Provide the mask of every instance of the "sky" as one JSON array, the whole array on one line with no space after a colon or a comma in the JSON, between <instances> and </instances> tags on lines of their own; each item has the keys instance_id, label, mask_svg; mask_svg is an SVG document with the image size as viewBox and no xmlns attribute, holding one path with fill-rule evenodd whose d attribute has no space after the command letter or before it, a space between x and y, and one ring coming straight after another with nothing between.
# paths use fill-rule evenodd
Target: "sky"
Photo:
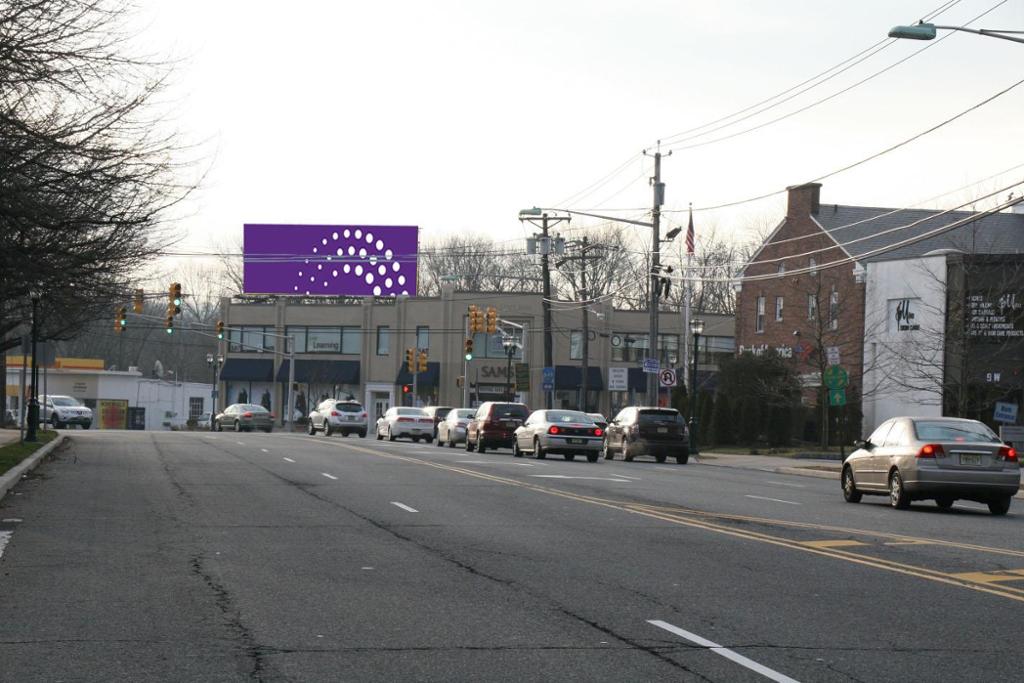
<instances>
[{"instance_id":1,"label":"sky","mask_svg":"<svg viewBox=\"0 0 1024 683\"><path fill-rule=\"evenodd\" d=\"M1024 30L1024 0L906 0L650 1L561 0L389 2L137 0L139 32L148 49L177 60L167 99L171 124L200 149L203 187L179 210L180 249L202 251L239 239L244 223L419 225L421 244L451 234L482 234L515 244L527 233L516 217L521 208L540 206L636 217L651 206L652 159L640 153L662 141L668 223L685 222L687 205L694 204L698 241L712 226L726 238L747 239L750 227L782 217L782 196L720 210L703 210L809 181L911 137L1020 80L1024 45L960 32L941 42L895 41L862 63L776 108L682 145L712 141L699 147L672 149L679 134L771 97L883 41L890 26L911 23L944 5L951 5L935 22L957 26L998 5L973 27ZM1024 161L1024 84L977 111L891 154L823 181L822 203L900 207L954 191L924 205L944 208L1024 178L1024 169L984 180ZM773 119L847 87L927 46L924 52L817 107L727 140L716 139ZM598 221L575 218L569 232L591 230ZM618 169L605 183L582 195L582 191Z\"/></svg>"}]
</instances>

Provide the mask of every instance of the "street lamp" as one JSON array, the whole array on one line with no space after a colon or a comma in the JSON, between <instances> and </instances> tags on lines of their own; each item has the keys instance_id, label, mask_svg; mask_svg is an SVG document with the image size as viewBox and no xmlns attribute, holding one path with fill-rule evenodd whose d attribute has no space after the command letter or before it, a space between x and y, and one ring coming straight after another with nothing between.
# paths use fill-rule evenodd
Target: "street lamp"
<instances>
[{"instance_id":1,"label":"street lamp","mask_svg":"<svg viewBox=\"0 0 1024 683\"><path fill-rule=\"evenodd\" d=\"M938 29L967 32L985 36L999 38L1015 42L1024 43L1024 38L1009 34L1019 34L1024 32L1018 31L983 29L973 29L965 27L937 25L929 23L921 22L915 25L897 26L893 27L888 33L888 37L916 40L931 40L936 37Z\"/></svg>"},{"instance_id":2,"label":"street lamp","mask_svg":"<svg viewBox=\"0 0 1024 683\"><path fill-rule=\"evenodd\" d=\"M510 335L503 337L502 343L507 356L506 383L506 394L511 402L513 398L511 386L511 371L512 361L515 351L518 347L517 341Z\"/></svg>"},{"instance_id":3,"label":"street lamp","mask_svg":"<svg viewBox=\"0 0 1024 683\"><path fill-rule=\"evenodd\" d=\"M28 443L37 441L37 432L39 424L38 379L37 347L38 337L38 306L41 296L36 292L32 292L30 296L32 305L31 334L31 379L32 385L27 415L28 423L25 439Z\"/></svg>"},{"instance_id":4,"label":"street lamp","mask_svg":"<svg viewBox=\"0 0 1024 683\"><path fill-rule=\"evenodd\" d=\"M699 455L698 438L698 421L696 408L697 400L697 379L699 343L699 339L704 330L704 321L695 317L690 322L690 329L694 339L693 346L693 360L690 399L690 452L694 455Z\"/></svg>"}]
</instances>

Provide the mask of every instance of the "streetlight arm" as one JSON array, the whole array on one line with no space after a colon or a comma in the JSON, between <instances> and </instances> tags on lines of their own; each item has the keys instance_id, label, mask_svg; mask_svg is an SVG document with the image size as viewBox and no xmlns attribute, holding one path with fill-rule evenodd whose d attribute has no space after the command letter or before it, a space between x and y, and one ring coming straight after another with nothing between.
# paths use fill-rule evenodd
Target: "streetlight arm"
<instances>
[{"instance_id":1,"label":"streetlight arm","mask_svg":"<svg viewBox=\"0 0 1024 683\"><path fill-rule=\"evenodd\" d=\"M1017 31L985 29L976 29L960 26L936 25L922 22L918 24L907 26L896 26L888 32L889 37L919 40L931 40L935 38L937 29L966 32L984 36L999 38L1024 44L1024 38L1008 34L1018 34L1023 32Z\"/></svg>"},{"instance_id":2,"label":"streetlight arm","mask_svg":"<svg viewBox=\"0 0 1024 683\"><path fill-rule=\"evenodd\" d=\"M936 25L935 29L941 29L967 32L979 35L999 38L1020 43L1024 43L1024 38L1006 34L1022 33L1018 31L1010 31L987 29L973 29L965 27L947 26Z\"/></svg>"}]
</instances>

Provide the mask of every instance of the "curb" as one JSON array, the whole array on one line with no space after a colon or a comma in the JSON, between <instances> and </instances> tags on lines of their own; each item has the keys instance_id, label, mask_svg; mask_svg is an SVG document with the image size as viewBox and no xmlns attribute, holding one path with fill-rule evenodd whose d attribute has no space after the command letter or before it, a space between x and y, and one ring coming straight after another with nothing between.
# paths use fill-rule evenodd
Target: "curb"
<instances>
[{"instance_id":1,"label":"curb","mask_svg":"<svg viewBox=\"0 0 1024 683\"><path fill-rule=\"evenodd\" d=\"M52 441L44 446L0 477L0 500L2 500L6 493L17 484L25 473L35 468L42 459L68 440L68 435L61 434Z\"/></svg>"}]
</instances>

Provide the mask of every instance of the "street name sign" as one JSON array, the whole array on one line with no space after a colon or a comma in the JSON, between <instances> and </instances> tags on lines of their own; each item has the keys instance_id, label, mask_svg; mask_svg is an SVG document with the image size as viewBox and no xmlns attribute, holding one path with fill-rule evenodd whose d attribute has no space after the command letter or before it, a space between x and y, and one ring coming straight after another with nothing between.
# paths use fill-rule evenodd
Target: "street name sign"
<instances>
[{"instance_id":1,"label":"street name sign","mask_svg":"<svg viewBox=\"0 0 1024 683\"><path fill-rule=\"evenodd\" d=\"M643 361L643 373L659 373L660 369L660 360L657 358L645 358Z\"/></svg>"},{"instance_id":2,"label":"street name sign","mask_svg":"<svg viewBox=\"0 0 1024 683\"><path fill-rule=\"evenodd\" d=\"M1017 421L1018 407L1016 403L998 402L995 404L994 421L1012 424Z\"/></svg>"}]
</instances>

